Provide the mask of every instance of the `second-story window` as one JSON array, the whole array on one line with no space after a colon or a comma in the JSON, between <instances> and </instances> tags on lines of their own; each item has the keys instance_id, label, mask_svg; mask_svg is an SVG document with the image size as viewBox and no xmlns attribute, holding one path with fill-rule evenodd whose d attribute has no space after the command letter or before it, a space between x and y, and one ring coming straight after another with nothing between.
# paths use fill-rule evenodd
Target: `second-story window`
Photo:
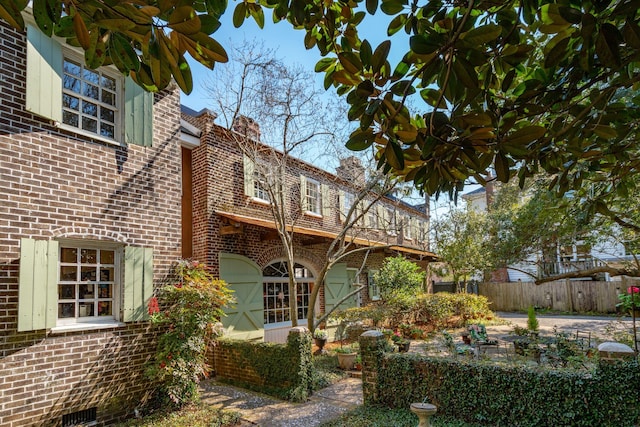
<instances>
[{"instance_id":1,"label":"second-story window","mask_svg":"<svg viewBox=\"0 0 640 427\"><path fill-rule=\"evenodd\" d=\"M379 227L377 209L376 211L375 207L371 207L367 213L367 223L368 227L374 230L378 229Z\"/></svg>"},{"instance_id":2,"label":"second-story window","mask_svg":"<svg viewBox=\"0 0 640 427\"><path fill-rule=\"evenodd\" d=\"M405 239L413 239L412 229L412 225L411 220L409 216L404 216L403 219L403 235Z\"/></svg>"},{"instance_id":3,"label":"second-story window","mask_svg":"<svg viewBox=\"0 0 640 427\"><path fill-rule=\"evenodd\" d=\"M270 202L270 196L268 190L268 185L265 176L261 173L257 171L254 171L253 187L253 196L258 199Z\"/></svg>"},{"instance_id":4,"label":"second-story window","mask_svg":"<svg viewBox=\"0 0 640 427\"><path fill-rule=\"evenodd\" d=\"M305 210L312 213L320 215L322 214L321 207L321 197L320 184L316 181L308 178L306 179L305 198Z\"/></svg>"},{"instance_id":5,"label":"second-story window","mask_svg":"<svg viewBox=\"0 0 640 427\"><path fill-rule=\"evenodd\" d=\"M84 67L82 61L65 58L63 64L63 109L62 120L64 124L99 136L114 140L118 139L119 126L120 80L116 75L112 75L105 70L91 70Z\"/></svg>"}]
</instances>

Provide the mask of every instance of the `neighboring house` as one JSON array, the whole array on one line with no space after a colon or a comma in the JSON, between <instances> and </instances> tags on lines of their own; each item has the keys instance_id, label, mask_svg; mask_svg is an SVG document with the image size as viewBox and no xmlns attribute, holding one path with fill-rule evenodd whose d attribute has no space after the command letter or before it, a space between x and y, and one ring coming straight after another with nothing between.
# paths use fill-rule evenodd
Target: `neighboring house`
<instances>
[{"instance_id":1,"label":"neighboring house","mask_svg":"<svg viewBox=\"0 0 640 427\"><path fill-rule=\"evenodd\" d=\"M198 142L187 123L180 129L180 102L178 90L168 90L155 96L142 90L109 66L93 71L83 67L83 54L41 34L32 20L26 32L18 32L0 21L0 290L0 425L6 427L56 425L103 425L132 414L152 390L144 376L145 365L155 351L155 339L147 319L147 304L155 286L165 278L172 263L182 256L181 215L181 133L186 141Z\"/></svg>"},{"instance_id":2,"label":"neighboring house","mask_svg":"<svg viewBox=\"0 0 640 427\"><path fill-rule=\"evenodd\" d=\"M265 147L258 142L260 131L257 124L245 118L235 131L229 131L215 124L215 115L207 110L196 112L183 107L183 119L202 130L201 145L193 150L194 201L193 224L195 238L193 252L195 258L206 261L233 289L238 302L223 320L229 335L238 338L283 342L291 325L288 308L290 293L282 244L277 232L263 178L256 168L257 157L244 155L238 143L245 135L255 141L256 147ZM354 247L371 247L362 270L364 251L352 256L331 268L323 285L314 281L326 258L329 244L344 226L345 214L356 200L355 182L364 178L365 171L356 158L350 158L342 161L337 174L332 174L297 159L290 158L282 187L287 196L286 210L295 218L289 224L294 229L299 324L306 326L310 291L316 286L322 286L316 312L320 313L332 307L352 290L354 285L367 284L365 291L341 306L355 306L378 298L378 290L371 278L374 271L379 268L385 257L401 253L415 260L424 268L435 256L428 251L427 231L429 218L426 212L387 197L378 200L350 233L354 238Z\"/></svg>"},{"instance_id":3,"label":"neighboring house","mask_svg":"<svg viewBox=\"0 0 640 427\"><path fill-rule=\"evenodd\" d=\"M549 277L561 274L590 269L600 266L606 263L618 263L632 260L633 255L632 248L612 239L603 241L591 246L579 241L566 245L558 244L538 253L531 254L527 259L520 263L512 265L504 271L495 272L491 281L508 281L512 282L523 281L534 281L536 277ZM493 189L491 186L488 191L484 188L480 188L462 196L471 208L481 211L486 211L493 198ZM621 277L612 277L608 274L603 274L596 277L600 280L621 280ZM589 278L582 278L583 281Z\"/></svg>"}]
</instances>

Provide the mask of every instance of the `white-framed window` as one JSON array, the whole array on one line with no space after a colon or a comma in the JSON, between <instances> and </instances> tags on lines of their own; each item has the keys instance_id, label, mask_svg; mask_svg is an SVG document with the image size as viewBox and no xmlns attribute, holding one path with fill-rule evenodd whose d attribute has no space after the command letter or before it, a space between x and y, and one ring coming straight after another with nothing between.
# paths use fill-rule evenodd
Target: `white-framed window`
<instances>
[{"instance_id":1,"label":"white-framed window","mask_svg":"<svg viewBox=\"0 0 640 427\"><path fill-rule=\"evenodd\" d=\"M385 217L386 221L385 225L387 234L391 236L397 236L396 220L396 216L395 211L393 208L386 208Z\"/></svg>"},{"instance_id":2,"label":"white-framed window","mask_svg":"<svg viewBox=\"0 0 640 427\"><path fill-rule=\"evenodd\" d=\"M262 201L269 202L270 204L271 200L270 195L268 191L268 186L265 175L257 171L254 171L253 184L253 197Z\"/></svg>"},{"instance_id":3,"label":"white-framed window","mask_svg":"<svg viewBox=\"0 0 640 427\"><path fill-rule=\"evenodd\" d=\"M149 318L148 307L154 291L153 282L154 261L152 248L146 247L123 246L118 243L82 240L37 240L23 237L20 241L20 267L18 301L18 331L29 331L47 329L59 332L119 326L120 322L143 321Z\"/></svg>"},{"instance_id":4,"label":"white-framed window","mask_svg":"<svg viewBox=\"0 0 640 427\"><path fill-rule=\"evenodd\" d=\"M308 212L319 215L322 215L321 197L321 193L320 184L316 181L307 177L306 181L304 199L305 197L305 210Z\"/></svg>"},{"instance_id":5,"label":"white-framed window","mask_svg":"<svg viewBox=\"0 0 640 427\"><path fill-rule=\"evenodd\" d=\"M95 70L85 69L83 52L60 42L58 38L45 36L33 23L27 23L27 44L26 55L27 59L25 109L36 115L50 120L58 127L98 140L109 143L152 146L154 133L153 107L154 95L136 84L130 77L124 77L114 66L103 66Z\"/></svg>"},{"instance_id":6,"label":"white-framed window","mask_svg":"<svg viewBox=\"0 0 640 427\"><path fill-rule=\"evenodd\" d=\"M57 292L58 297L57 308L57 325L66 325L84 322L90 322L108 320L115 320L119 311L118 297L120 293L121 282L120 275L120 267L122 260L122 248L114 245L80 244L68 244L61 241L59 258Z\"/></svg>"},{"instance_id":7,"label":"white-framed window","mask_svg":"<svg viewBox=\"0 0 640 427\"><path fill-rule=\"evenodd\" d=\"M403 235L404 239L412 240L414 236L413 236L412 232L411 219L408 215L404 215L406 216L403 216Z\"/></svg>"},{"instance_id":8,"label":"white-framed window","mask_svg":"<svg viewBox=\"0 0 640 427\"><path fill-rule=\"evenodd\" d=\"M344 192L343 213L345 217L349 212L353 206L355 202L356 197L355 194L348 192ZM358 212L354 212L354 214L356 213Z\"/></svg>"},{"instance_id":9,"label":"white-framed window","mask_svg":"<svg viewBox=\"0 0 640 427\"><path fill-rule=\"evenodd\" d=\"M123 105L122 95L123 77L114 70L107 67L102 67L96 70L86 68L82 59L64 49L62 88L62 123L67 126L79 131L115 141L120 140Z\"/></svg>"},{"instance_id":10,"label":"white-framed window","mask_svg":"<svg viewBox=\"0 0 640 427\"><path fill-rule=\"evenodd\" d=\"M375 283L375 279L374 277L378 270L369 270L368 273L368 287L369 299L373 301L381 300L380 299L380 293L379 286Z\"/></svg>"},{"instance_id":11,"label":"white-framed window","mask_svg":"<svg viewBox=\"0 0 640 427\"><path fill-rule=\"evenodd\" d=\"M264 325L271 325L291 321L290 310L290 303L292 296L288 275L287 262L275 262L266 267L263 271L263 291ZM296 288L297 314L298 320L306 319L308 313L310 297L314 284L313 276L307 268L299 264L294 264L294 273L296 277Z\"/></svg>"},{"instance_id":12,"label":"white-framed window","mask_svg":"<svg viewBox=\"0 0 640 427\"><path fill-rule=\"evenodd\" d=\"M377 230L379 227L378 213L376 208L375 207L371 207L367 213L367 224L370 229Z\"/></svg>"}]
</instances>

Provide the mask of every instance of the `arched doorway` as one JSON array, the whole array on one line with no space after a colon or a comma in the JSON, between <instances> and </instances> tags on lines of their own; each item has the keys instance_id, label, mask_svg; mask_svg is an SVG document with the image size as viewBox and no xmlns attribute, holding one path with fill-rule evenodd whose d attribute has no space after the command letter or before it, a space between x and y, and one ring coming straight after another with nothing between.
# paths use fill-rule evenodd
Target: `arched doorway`
<instances>
[{"instance_id":1,"label":"arched doorway","mask_svg":"<svg viewBox=\"0 0 640 427\"><path fill-rule=\"evenodd\" d=\"M264 319L264 340L268 342L285 342L289 330L292 326L290 308L291 300L293 293L289 283L288 261L275 261L263 268L263 297ZM299 263L295 263L293 268L297 284L297 316L299 325L306 326L306 319L309 309L310 297L314 284L314 275L310 269Z\"/></svg>"}]
</instances>

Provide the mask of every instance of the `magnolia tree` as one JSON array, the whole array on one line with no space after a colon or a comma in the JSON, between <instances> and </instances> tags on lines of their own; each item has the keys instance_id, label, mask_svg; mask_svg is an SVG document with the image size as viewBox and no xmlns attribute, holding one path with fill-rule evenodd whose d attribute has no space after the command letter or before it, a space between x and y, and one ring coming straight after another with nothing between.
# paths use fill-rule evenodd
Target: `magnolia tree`
<instances>
[{"instance_id":1,"label":"magnolia tree","mask_svg":"<svg viewBox=\"0 0 640 427\"><path fill-rule=\"evenodd\" d=\"M521 184L541 171L554 178L551 186L559 193L582 187L584 173L600 170L614 187L625 187L640 165L637 133L640 105L636 97L620 103L620 93L637 88L640 78L637 60L640 49L639 9L636 1L494 0L445 1L439 0L292 1L236 2L232 22L237 27L250 18L263 27L267 8L275 22L285 21L305 33L304 46L321 54L316 71L325 73L325 85L346 98L349 120L359 121L347 144L352 150L375 149L380 168L413 183L428 194L457 193L470 176L482 184L488 168L493 167L500 181L506 182L516 175ZM228 7L227 1L83 0L3 0L0 4L0 18L19 29L26 25L21 12L31 4L36 24L46 34L65 38L69 44L83 48L88 67L112 64L150 91L166 88L172 77L187 94L192 90L191 72L185 57L189 55L208 68L227 60L227 53L212 36L220 25L219 19ZM375 30L371 30L371 15L376 15ZM417 100L413 107L407 104L408 98ZM365 29L375 32L368 39Z\"/></svg>"}]
</instances>

